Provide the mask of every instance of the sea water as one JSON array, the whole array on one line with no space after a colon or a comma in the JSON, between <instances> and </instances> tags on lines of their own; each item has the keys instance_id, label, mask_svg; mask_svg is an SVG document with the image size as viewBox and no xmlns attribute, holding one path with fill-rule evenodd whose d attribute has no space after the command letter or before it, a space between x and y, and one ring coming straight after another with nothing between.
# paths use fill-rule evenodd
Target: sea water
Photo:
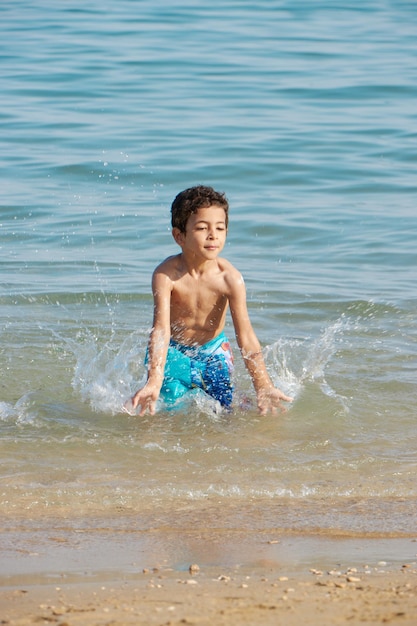
<instances>
[{"instance_id":1,"label":"sea water","mask_svg":"<svg viewBox=\"0 0 417 626\"><path fill-rule=\"evenodd\" d=\"M217 526L304 532L412 536L417 531L417 333L416 324L417 4L404 0L219 2L148 0L137 1L15 0L0 5L0 47L2 74L0 97L1 195L0 218L0 400L1 516L10 523L65 518L71 526L99 519L129 519L129 527ZM226 329L235 351L237 408L225 415L207 398L195 397L179 410L139 418L123 413L123 402L143 383L145 350L152 318L151 273L158 261L179 251L170 234L169 207L179 190L201 182L226 192L230 203L230 226L224 254L245 277L249 312L274 383L296 399L287 412L261 417L228 320Z\"/></svg>"}]
</instances>

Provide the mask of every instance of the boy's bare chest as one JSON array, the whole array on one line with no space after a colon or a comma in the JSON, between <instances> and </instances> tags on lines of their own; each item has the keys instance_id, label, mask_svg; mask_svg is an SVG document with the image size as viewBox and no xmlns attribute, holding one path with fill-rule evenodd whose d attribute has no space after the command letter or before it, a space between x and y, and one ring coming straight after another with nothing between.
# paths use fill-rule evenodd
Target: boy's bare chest
<instances>
[{"instance_id":1,"label":"boy's bare chest","mask_svg":"<svg viewBox=\"0 0 417 626\"><path fill-rule=\"evenodd\" d=\"M188 314L196 314L204 312L209 312L218 307L223 301L227 301L222 286L221 281L214 281L194 280L190 278L180 280L175 281L171 297L171 302L174 308L178 307Z\"/></svg>"}]
</instances>

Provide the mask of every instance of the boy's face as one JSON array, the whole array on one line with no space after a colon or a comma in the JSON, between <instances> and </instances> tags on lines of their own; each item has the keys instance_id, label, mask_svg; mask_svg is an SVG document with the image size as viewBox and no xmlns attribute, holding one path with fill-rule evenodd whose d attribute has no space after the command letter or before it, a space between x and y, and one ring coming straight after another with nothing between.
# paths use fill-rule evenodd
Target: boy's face
<instances>
[{"instance_id":1,"label":"boy's face","mask_svg":"<svg viewBox=\"0 0 417 626\"><path fill-rule=\"evenodd\" d=\"M216 205L205 208L201 208L191 215L187 222L185 234L174 228L173 233L175 240L181 247L184 253L188 252L192 253L203 260L215 259L224 247L227 235L226 220L226 215L224 209Z\"/></svg>"}]
</instances>

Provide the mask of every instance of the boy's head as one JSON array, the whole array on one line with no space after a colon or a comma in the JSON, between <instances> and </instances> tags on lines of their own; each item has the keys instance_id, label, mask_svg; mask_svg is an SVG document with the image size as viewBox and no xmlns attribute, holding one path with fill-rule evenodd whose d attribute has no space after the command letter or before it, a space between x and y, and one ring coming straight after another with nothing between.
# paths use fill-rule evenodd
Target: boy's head
<instances>
[{"instance_id":1,"label":"boy's head","mask_svg":"<svg viewBox=\"0 0 417 626\"><path fill-rule=\"evenodd\" d=\"M179 193L174 200L171 207L171 219L172 227L177 229L185 235L187 222L191 214L196 213L201 208L207 208L214 205L223 208L225 212L225 223L227 229L228 223L228 211L229 205L225 194L215 191L212 187L201 185L189 188Z\"/></svg>"}]
</instances>

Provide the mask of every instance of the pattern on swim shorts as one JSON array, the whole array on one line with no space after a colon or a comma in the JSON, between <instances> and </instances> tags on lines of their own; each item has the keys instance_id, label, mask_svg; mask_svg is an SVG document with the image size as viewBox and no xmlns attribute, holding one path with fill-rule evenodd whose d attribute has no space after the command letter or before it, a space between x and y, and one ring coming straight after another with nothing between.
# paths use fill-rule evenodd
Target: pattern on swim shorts
<instances>
[{"instance_id":1,"label":"pattern on swim shorts","mask_svg":"<svg viewBox=\"0 0 417 626\"><path fill-rule=\"evenodd\" d=\"M221 333L218 337L202 346L187 346L171 340L168 350L161 395L166 404L172 404L193 388L200 388L220 402L222 406L230 407L233 399L233 387L231 381L231 375L233 371L233 357L230 345L225 335Z\"/></svg>"}]
</instances>

